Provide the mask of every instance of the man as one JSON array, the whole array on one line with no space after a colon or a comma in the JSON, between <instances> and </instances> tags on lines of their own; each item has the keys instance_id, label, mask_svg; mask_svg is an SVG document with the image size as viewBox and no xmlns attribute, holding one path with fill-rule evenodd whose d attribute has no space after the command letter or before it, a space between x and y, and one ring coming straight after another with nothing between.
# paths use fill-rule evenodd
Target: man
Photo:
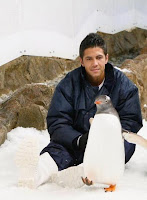
<instances>
[{"instance_id":1,"label":"man","mask_svg":"<svg viewBox=\"0 0 147 200\"><path fill-rule=\"evenodd\" d=\"M50 175L50 166L53 165L55 170L52 170L55 172L77 165L83 162L83 158L88 136L90 125L89 118L93 118L96 112L96 107L94 103L95 97L99 95L108 95L111 99L113 104L119 115L122 127L125 130L137 133L142 126L142 119L137 87L120 71L116 69L110 64L108 62L108 56L105 42L98 34L92 33L85 37L80 46L80 58L81 66L67 74L63 80L57 85L47 116L47 125L51 140L48 146L43 149L41 153L40 159L44 157L44 160L48 160L48 178ZM135 151L135 145L124 141L125 149L125 162L127 163Z\"/></svg>"}]
</instances>

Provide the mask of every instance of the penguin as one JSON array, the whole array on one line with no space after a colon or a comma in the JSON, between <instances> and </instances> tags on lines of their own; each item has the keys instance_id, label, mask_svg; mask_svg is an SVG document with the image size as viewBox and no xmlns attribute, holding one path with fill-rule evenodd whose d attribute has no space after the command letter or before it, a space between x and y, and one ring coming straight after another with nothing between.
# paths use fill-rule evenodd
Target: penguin
<instances>
[{"instance_id":1,"label":"penguin","mask_svg":"<svg viewBox=\"0 0 147 200\"><path fill-rule=\"evenodd\" d=\"M103 95L96 97L95 102L97 109L96 113L90 127L88 139L85 151L83 160L84 174L86 178L82 178L83 182L87 185L91 185L97 183L109 185L109 188L104 188L106 192L111 191L115 191L116 185L120 179L123 175L124 172L125 162L124 141L122 137L122 130L120 121L119 116L112 104L110 97L106 95Z\"/></svg>"}]
</instances>

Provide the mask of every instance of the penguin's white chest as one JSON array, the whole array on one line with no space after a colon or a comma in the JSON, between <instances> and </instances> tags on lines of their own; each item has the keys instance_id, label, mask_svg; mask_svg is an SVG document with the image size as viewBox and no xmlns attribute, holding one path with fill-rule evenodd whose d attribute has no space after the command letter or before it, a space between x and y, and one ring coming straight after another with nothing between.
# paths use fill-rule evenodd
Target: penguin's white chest
<instances>
[{"instance_id":1,"label":"penguin's white chest","mask_svg":"<svg viewBox=\"0 0 147 200\"><path fill-rule=\"evenodd\" d=\"M94 182L108 184L116 184L121 177L122 177L124 170L125 157L124 150L124 144L121 133L121 125L119 120L116 116L109 114L99 114L95 115L94 119L90 128L89 135L83 161L84 165L84 169L85 177L86 177Z\"/></svg>"}]
</instances>

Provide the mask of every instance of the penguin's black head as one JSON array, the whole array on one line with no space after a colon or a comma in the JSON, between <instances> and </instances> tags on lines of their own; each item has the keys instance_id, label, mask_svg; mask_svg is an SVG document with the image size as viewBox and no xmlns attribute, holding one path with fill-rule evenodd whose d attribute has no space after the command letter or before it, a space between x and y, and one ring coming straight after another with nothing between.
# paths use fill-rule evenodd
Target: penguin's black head
<instances>
[{"instance_id":1,"label":"penguin's black head","mask_svg":"<svg viewBox=\"0 0 147 200\"><path fill-rule=\"evenodd\" d=\"M111 103L111 100L109 96L105 95L101 95L97 97L96 98L94 103L97 105L102 105Z\"/></svg>"},{"instance_id":2,"label":"penguin's black head","mask_svg":"<svg viewBox=\"0 0 147 200\"><path fill-rule=\"evenodd\" d=\"M97 108L96 114L106 113L107 114L112 114L118 117L119 118L118 114L112 103L112 102L109 96L105 95L101 95L95 98L95 102L94 103L96 104L96 108Z\"/></svg>"}]
</instances>

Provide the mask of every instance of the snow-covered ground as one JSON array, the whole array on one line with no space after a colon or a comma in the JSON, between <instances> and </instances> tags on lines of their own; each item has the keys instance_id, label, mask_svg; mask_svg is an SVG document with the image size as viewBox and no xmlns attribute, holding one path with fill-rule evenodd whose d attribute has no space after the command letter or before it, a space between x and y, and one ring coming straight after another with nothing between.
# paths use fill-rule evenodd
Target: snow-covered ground
<instances>
[{"instance_id":1,"label":"snow-covered ground","mask_svg":"<svg viewBox=\"0 0 147 200\"><path fill-rule=\"evenodd\" d=\"M110 199L117 200L129 200L131 199L136 200L140 199L145 200L147 199L147 150L146 150L139 146L136 147L136 151L132 158L126 166L124 175L122 179L117 186L116 191L112 193L105 193L102 186L96 185L90 187L85 185L80 188L63 187L56 183L47 183L43 185L38 188L33 190L26 188L21 188L17 186L17 177L18 175L14 160L15 158L15 153L22 139L28 135L34 135L39 138L40 144L40 150L44 147L49 143L49 134L45 131L39 131L33 128L23 128L19 127L8 133L8 137L4 144L0 148L0 199L8 200L12 199L19 200L65 200L70 200L74 199L78 200L99 200L97 199L105 200L103 199L112 200ZM143 127L138 134L146 138L147 138L147 122L143 121Z\"/></svg>"}]
</instances>

